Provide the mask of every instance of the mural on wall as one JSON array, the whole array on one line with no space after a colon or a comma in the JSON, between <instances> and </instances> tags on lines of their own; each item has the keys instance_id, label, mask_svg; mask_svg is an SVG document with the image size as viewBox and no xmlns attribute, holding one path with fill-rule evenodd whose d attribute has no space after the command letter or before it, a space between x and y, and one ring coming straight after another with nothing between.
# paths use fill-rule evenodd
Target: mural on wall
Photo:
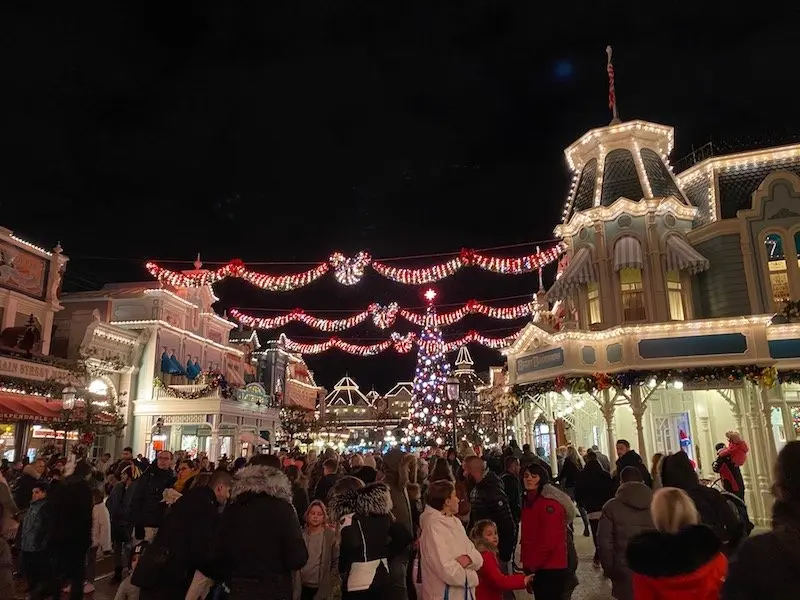
<instances>
[{"instance_id":1,"label":"mural on wall","mask_svg":"<svg viewBox=\"0 0 800 600\"><path fill-rule=\"evenodd\" d=\"M48 261L5 242L0 242L0 285L40 299L44 299L47 276Z\"/></svg>"}]
</instances>

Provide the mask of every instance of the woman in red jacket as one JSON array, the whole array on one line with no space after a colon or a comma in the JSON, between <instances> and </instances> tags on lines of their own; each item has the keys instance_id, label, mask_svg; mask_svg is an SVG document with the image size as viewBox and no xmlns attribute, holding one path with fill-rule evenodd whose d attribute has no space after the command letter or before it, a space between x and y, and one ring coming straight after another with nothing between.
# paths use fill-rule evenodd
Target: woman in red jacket
<instances>
[{"instance_id":1,"label":"woman in red jacket","mask_svg":"<svg viewBox=\"0 0 800 600\"><path fill-rule=\"evenodd\" d=\"M567 519L565 507L557 500L543 493L549 484L549 477L547 471L537 463L526 466L523 475L523 483L525 491L521 519L521 558L524 571L534 575L532 586L535 600L562 600L571 575L568 570Z\"/></svg>"}]
</instances>

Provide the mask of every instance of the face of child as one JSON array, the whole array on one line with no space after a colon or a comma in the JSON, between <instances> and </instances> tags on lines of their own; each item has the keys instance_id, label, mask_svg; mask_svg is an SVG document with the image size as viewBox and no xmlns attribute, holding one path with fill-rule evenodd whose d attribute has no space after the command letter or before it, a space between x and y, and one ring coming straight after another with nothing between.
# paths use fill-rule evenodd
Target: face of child
<instances>
[{"instance_id":1,"label":"face of child","mask_svg":"<svg viewBox=\"0 0 800 600\"><path fill-rule=\"evenodd\" d=\"M492 546L496 548L498 545L499 540L497 531L496 527L492 526L486 526L483 531L483 539Z\"/></svg>"},{"instance_id":2,"label":"face of child","mask_svg":"<svg viewBox=\"0 0 800 600\"><path fill-rule=\"evenodd\" d=\"M42 500L46 498L46 494L42 489L38 488L34 488L32 491L32 501L37 501Z\"/></svg>"},{"instance_id":3,"label":"face of child","mask_svg":"<svg viewBox=\"0 0 800 600\"><path fill-rule=\"evenodd\" d=\"M312 527L317 527L321 526L324 522L324 514L322 510L319 506L314 506L309 509L306 520L308 525Z\"/></svg>"}]
</instances>

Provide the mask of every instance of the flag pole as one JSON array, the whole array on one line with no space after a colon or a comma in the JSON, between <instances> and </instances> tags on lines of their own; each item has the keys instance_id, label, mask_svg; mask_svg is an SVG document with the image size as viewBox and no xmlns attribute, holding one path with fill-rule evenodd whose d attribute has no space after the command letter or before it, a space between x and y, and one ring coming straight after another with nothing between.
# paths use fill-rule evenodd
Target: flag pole
<instances>
[{"instance_id":1,"label":"flag pole","mask_svg":"<svg viewBox=\"0 0 800 600\"><path fill-rule=\"evenodd\" d=\"M607 71L609 83L609 108L612 112L612 119L611 124L613 125L621 122L618 111L615 89L615 73L612 61L612 48L609 44L606 49L607 57Z\"/></svg>"},{"instance_id":2,"label":"flag pole","mask_svg":"<svg viewBox=\"0 0 800 600\"><path fill-rule=\"evenodd\" d=\"M538 290L536 291L542 291L543 287L543 268L540 266L538 270ZM536 250L537 256L540 252L540 247L538 246L537 245Z\"/></svg>"}]
</instances>

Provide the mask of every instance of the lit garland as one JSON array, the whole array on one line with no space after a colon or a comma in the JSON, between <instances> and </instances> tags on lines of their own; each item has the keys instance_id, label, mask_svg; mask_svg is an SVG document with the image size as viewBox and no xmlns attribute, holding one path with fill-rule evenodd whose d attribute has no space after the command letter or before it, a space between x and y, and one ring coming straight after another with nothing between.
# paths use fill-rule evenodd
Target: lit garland
<instances>
[{"instance_id":1,"label":"lit garland","mask_svg":"<svg viewBox=\"0 0 800 600\"><path fill-rule=\"evenodd\" d=\"M312 316L301 309L296 309L286 314L275 317L257 317L246 314L236 309L230 310L229 315L246 326L258 329L274 329L282 327L291 322L300 322L324 332L337 332L352 328L362 323L371 317L374 325L380 329L388 329L394 326L398 315L417 326L423 326L427 315L400 308L398 304L393 302L388 305L373 303L366 309L343 319L326 319ZM533 312L532 304L528 303L507 307L492 307L475 300L470 300L464 305L450 312L435 315L437 327L451 326L471 314L479 314L500 320L512 320L531 316Z\"/></svg>"},{"instance_id":2,"label":"lit garland","mask_svg":"<svg viewBox=\"0 0 800 600\"><path fill-rule=\"evenodd\" d=\"M550 392L568 392L572 394L591 393L612 388L623 390L636 386L654 387L662 383L692 387L721 385L748 381L764 388L772 388L775 384L792 383L800 383L800 371L778 371L773 367L765 367L754 365L747 366L717 367L704 367L680 369L669 369L650 371L627 371L613 374L597 373L588 376L566 377L560 376L550 380L515 386L514 391L517 395L527 394L534 395Z\"/></svg>"},{"instance_id":3,"label":"lit garland","mask_svg":"<svg viewBox=\"0 0 800 600\"><path fill-rule=\"evenodd\" d=\"M315 343L303 343L292 340L283 334L279 337L282 343L288 351L303 354L320 354L333 349L338 349L347 353L363 357L373 356L382 352L392 349L400 354L405 354L411 351L414 345L420 346L426 343L414 333L402 334L393 332L388 340L366 345L355 344L347 342L337 337L332 337L327 341ZM521 335L523 328L518 331L505 337L493 338L485 336L476 331L470 331L458 339L443 344L444 352L451 352L468 343L478 343L488 348L499 349L509 346Z\"/></svg>"},{"instance_id":4,"label":"lit garland","mask_svg":"<svg viewBox=\"0 0 800 600\"><path fill-rule=\"evenodd\" d=\"M168 396L180 399L188 399L192 400L202 398L211 395L215 389L219 389L220 393L223 398L228 398L233 396L235 390L229 385L226 379L221 373L215 372L206 372L201 375L200 380L206 381L205 385L192 391L186 391L180 390L175 387L165 384L160 378L156 377L153 382L154 387L162 391Z\"/></svg>"},{"instance_id":5,"label":"lit garland","mask_svg":"<svg viewBox=\"0 0 800 600\"><path fill-rule=\"evenodd\" d=\"M54 380L36 381L13 377L4 376L0 376L0 392L5 392L38 396L60 400L62 395L63 390L67 384Z\"/></svg>"},{"instance_id":6,"label":"lit garland","mask_svg":"<svg viewBox=\"0 0 800 600\"><path fill-rule=\"evenodd\" d=\"M503 258L488 256L475 250L463 249L458 256L433 266L417 269L396 267L374 259L366 252L360 252L350 258L336 251L327 261L299 274L273 275L248 270L240 259L235 259L213 271L203 270L183 273L164 268L153 262L147 262L145 266L153 277L174 287L203 287L230 277L242 278L257 287L271 291L290 291L306 286L332 270L337 281L343 285L351 286L360 283L368 266L383 277L408 285L420 285L437 281L453 275L463 268L474 267L500 274L516 275L534 272L551 263L564 253L566 246L561 242L548 249L516 258Z\"/></svg>"}]
</instances>

